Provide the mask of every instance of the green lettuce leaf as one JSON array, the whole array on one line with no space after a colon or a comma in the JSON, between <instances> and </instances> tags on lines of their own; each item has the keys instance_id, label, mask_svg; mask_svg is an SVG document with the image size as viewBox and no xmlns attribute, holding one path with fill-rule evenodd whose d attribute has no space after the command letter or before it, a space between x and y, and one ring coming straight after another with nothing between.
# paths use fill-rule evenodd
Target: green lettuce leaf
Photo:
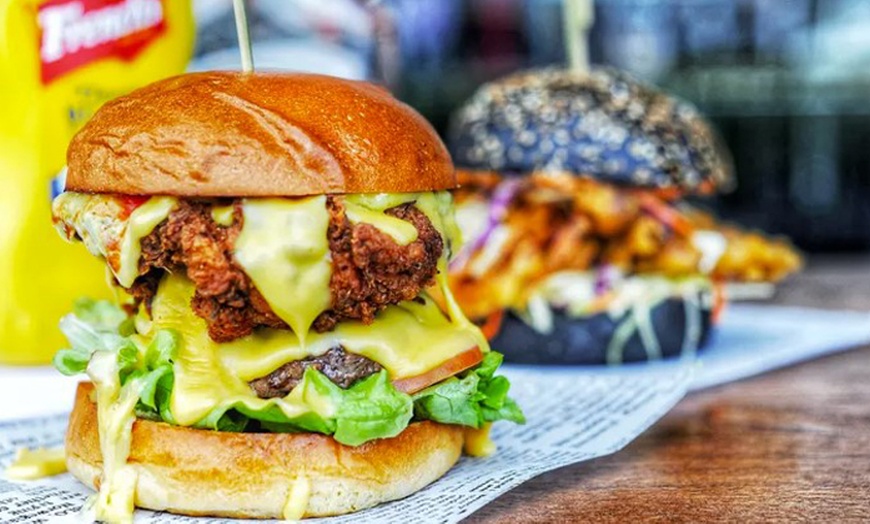
<instances>
[{"instance_id":1,"label":"green lettuce leaf","mask_svg":"<svg viewBox=\"0 0 870 524\"><path fill-rule=\"evenodd\" d=\"M500 420L506 420L521 424L525 423L525 417L515 402L506 396L510 386L508 378L493 375L502 362L503 356L496 352L488 352L478 367L472 369L460 377L452 377L419 392L413 396L415 416L420 419L426 419L447 424L458 424L478 428L482 427L484 423Z\"/></svg>"},{"instance_id":2,"label":"green lettuce leaf","mask_svg":"<svg viewBox=\"0 0 870 524\"><path fill-rule=\"evenodd\" d=\"M71 376L83 373L86 369L92 353L89 351L81 351L73 348L59 350L53 358L52 363L55 368L61 373L67 376Z\"/></svg>"},{"instance_id":3,"label":"green lettuce leaf","mask_svg":"<svg viewBox=\"0 0 870 524\"><path fill-rule=\"evenodd\" d=\"M99 332L114 333L124 336L132 335L135 331L132 317L125 311L110 301L104 300L95 300L88 298L80 298L73 303L73 315Z\"/></svg>"},{"instance_id":4,"label":"green lettuce leaf","mask_svg":"<svg viewBox=\"0 0 870 524\"><path fill-rule=\"evenodd\" d=\"M120 381L123 386L135 378L139 381L140 399L136 409L138 415L152 419L172 420L168 409L174 376L172 366L180 341L178 334L170 330L159 330L143 353L130 337L134 333L132 318L124 310L108 301L97 301L89 299L80 299L74 304L73 312L61 320L60 327L72 347L58 351L53 360L54 366L65 375L85 373L92 354L97 351L110 351L116 354Z\"/></svg>"},{"instance_id":5,"label":"green lettuce leaf","mask_svg":"<svg viewBox=\"0 0 870 524\"><path fill-rule=\"evenodd\" d=\"M71 347L57 352L53 360L54 366L64 375L73 375L84 373L93 353L102 350L118 353L119 364L122 368L128 367L139 351L128 337L132 332L132 322L129 316L120 308L107 301L96 301L88 299L79 299L74 306L74 312L62 318L60 322L60 328L70 343Z\"/></svg>"},{"instance_id":6,"label":"green lettuce leaf","mask_svg":"<svg viewBox=\"0 0 870 524\"><path fill-rule=\"evenodd\" d=\"M414 395L414 402L415 416L419 419L426 419L449 424L456 424L478 428L482 425L482 420L479 402L484 398L477 392L480 381L479 375L471 373L461 379L452 377L438 384L432 386Z\"/></svg>"},{"instance_id":7,"label":"green lettuce leaf","mask_svg":"<svg viewBox=\"0 0 870 524\"><path fill-rule=\"evenodd\" d=\"M338 409L336 417L336 429L334 438L340 442L350 445L358 445L375 438L388 438L398 435L409 423L413 414L413 403L410 396L398 391L389 381L387 372L383 370L378 373L358 382L343 393L344 398ZM321 375L326 382L333 383Z\"/></svg>"},{"instance_id":8,"label":"green lettuce leaf","mask_svg":"<svg viewBox=\"0 0 870 524\"><path fill-rule=\"evenodd\" d=\"M122 386L132 379L139 380L140 398L136 411L151 418L164 420L168 422L172 420L169 404L174 378L173 362L176 357L180 343L180 337L176 331L166 329L157 331L143 354L137 349L135 355L123 356L123 351L119 353L119 366Z\"/></svg>"}]
</instances>

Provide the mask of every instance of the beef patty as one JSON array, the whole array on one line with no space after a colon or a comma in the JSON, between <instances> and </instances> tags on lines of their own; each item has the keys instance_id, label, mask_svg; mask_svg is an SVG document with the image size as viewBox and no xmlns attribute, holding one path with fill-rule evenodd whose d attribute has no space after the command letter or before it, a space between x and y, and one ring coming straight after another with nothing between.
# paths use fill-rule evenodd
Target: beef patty
<instances>
[{"instance_id":1,"label":"beef patty","mask_svg":"<svg viewBox=\"0 0 870 524\"><path fill-rule=\"evenodd\" d=\"M196 314L207 322L210 337L217 342L227 342L250 334L257 326L290 329L274 312L233 257L233 245L243 225L242 209L239 201L232 202L234 209L232 224L225 227L216 223L211 216L212 207L221 203L211 201L181 200L178 207L141 242L140 276L129 290L138 303L149 307L164 272L185 272L197 288L191 304ZM426 216L412 204L406 204L387 210L387 214L411 222L417 229L419 238L407 245L399 245L388 235L368 223L352 224L347 218L340 198L328 197L327 203L330 219L327 232L333 267L330 283L331 307L316 318L312 328L319 332L330 331L341 320L352 319L371 324L376 313L388 305L415 298L424 288L433 284L438 262L444 248L441 236Z\"/></svg>"},{"instance_id":2,"label":"beef patty","mask_svg":"<svg viewBox=\"0 0 870 524\"><path fill-rule=\"evenodd\" d=\"M369 359L346 351L341 346L333 348L319 356L291 362L285 364L266 376L253 380L249 384L258 397L266 399L285 396L291 392L301 380L306 369L312 367L319 371L339 387L346 389L358 381L380 371L382 367L377 363Z\"/></svg>"}]
</instances>

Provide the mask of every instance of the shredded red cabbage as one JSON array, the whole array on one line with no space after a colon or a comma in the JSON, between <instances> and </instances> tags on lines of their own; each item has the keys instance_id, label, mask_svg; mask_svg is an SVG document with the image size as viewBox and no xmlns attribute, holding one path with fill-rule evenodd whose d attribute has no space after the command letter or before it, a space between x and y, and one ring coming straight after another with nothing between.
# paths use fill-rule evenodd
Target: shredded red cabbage
<instances>
[{"instance_id":1,"label":"shredded red cabbage","mask_svg":"<svg viewBox=\"0 0 870 524\"><path fill-rule=\"evenodd\" d=\"M601 296L612 290L615 284L621 277L620 271L616 266L609 264L604 264L599 266L596 272L594 288L595 296Z\"/></svg>"},{"instance_id":2,"label":"shredded red cabbage","mask_svg":"<svg viewBox=\"0 0 870 524\"><path fill-rule=\"evenodd\" d=\"M459 269L465 266L473 254L483 248L490 239L494 230L501 224L506 217L511 203L521 187L521 180L513 178L503 180L497 185L490 200L486 226L483 231L477 238L469 240L449 264L451 270Z\"/></svg>"}]
</instances>

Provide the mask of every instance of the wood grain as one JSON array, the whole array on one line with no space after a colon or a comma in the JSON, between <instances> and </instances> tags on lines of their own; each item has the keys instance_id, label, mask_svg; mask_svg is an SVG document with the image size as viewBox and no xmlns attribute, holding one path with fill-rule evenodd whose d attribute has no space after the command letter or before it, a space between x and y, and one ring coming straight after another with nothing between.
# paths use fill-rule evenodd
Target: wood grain
<instances>
[{"instance_id":1,"label":"wood grain","mask_svg":"<svg viewBox=\"0 0 870 524\"><path fill-rule=\"evenodd\" d=\"M870 522L870 346L691 395L655 426L619 454L545 474L504 495L469 518L469 523L522 522L757 522L761 521ZM780 294L777 302L825 307L870 308L870 261L854 259L828 259L812 262L805 274L793 280Z\"/></svg>"}]
</instances>

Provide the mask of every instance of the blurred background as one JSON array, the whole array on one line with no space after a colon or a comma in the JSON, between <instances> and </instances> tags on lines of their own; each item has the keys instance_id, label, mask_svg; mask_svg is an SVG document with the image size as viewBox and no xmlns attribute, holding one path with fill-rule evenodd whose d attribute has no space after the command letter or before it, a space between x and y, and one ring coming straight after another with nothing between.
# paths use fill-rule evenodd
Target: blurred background
<instances>
[{"instance_id":1,"label":"blurred background","mask_svg":"<svg viewBox=\"0 0 870 524\"><path fill-rule=\"evenodd\" d=\"M590 0L594 21L587 34L591 63L619 67L692 101L714 121L733 153L738 182L736 191L705 203L726 218L790 237L799 248L812 253L861 252L870 248L870 67L870 0ZM98 285L82 276L99 266L77 247L63 247L47 220L53 178L63 166L66 142L103 101L161 77L189 70L240 68L231 0L0 0L0 92L9 108L0 122L0 206L5 220L0 221L0 351L39 344L51 355L61 342L47 334L81 289ZM561 0L250 0L248 4L256 68L318 72L382 82L444 132L451 112L483 82L522 68L566 63ZM121 16L113 26L96 24L97 17ZM97 27L113 29L86 36Z\"/></svg>"}]
</instances>

